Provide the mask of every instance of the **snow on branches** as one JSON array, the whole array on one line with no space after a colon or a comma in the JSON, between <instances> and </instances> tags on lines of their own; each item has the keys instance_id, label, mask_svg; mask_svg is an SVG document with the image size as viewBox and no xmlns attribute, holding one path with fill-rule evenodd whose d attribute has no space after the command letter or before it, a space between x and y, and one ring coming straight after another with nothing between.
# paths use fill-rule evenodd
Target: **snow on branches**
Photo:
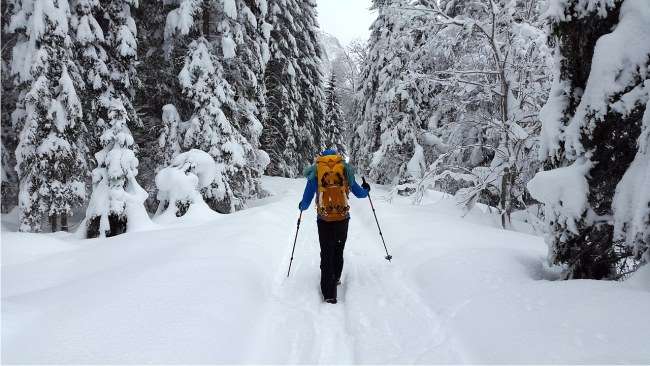
<instances>
[{"instance_id":1,"label":"snow on branches","mask_svg":"<svg viewBox=\"0 0 650 366\"><path fill-rule=\"evenodd\" d=\"M556 188L564 182L555 178L562 176L565 169L578 163L589 168L580 172L589 189L575 190L572 201L583 202L578 211L563 198L548 196L538 183L530 185L532 195L545 204L545 215L549 225L550 262L564 267L564 276L568 278L618 278L648 259L650 208L648 172L650 165L647 155L648 103L650 56L650 3L644 0L600 1L566 1L561 8L551 8L551 31L557 44L555 79L550 97L542 111L542 140L540 154L547 170L538 174L551 184L545 190Z\"/></svg>"},{"instance_id":2,"label":"snow on branches","mask_svg":"<svg viewBox=\"0 0 650 366\"><path fill-rule=\"evenodd\" d=\"M85 127L81 119L83 110L76 90L81 86L78 70L70 50L71 40L68 34L70 11L68 1L37 0L33 1L25 0L16 7L8 30L17 34L17 42L13 50L11 69L16 78L20 92L13 118L13 125L20 130L19 141L16 151L17 169L20 181L19 206L20 207L20 231L41 231L43 217L49 217L52 230L56 229L59 217L63 228L67 230L67 217L71 215L74 208L82 204L86 195L84 182L87 173L86 150L83 138Z\"/></svg>"}]
</instances>

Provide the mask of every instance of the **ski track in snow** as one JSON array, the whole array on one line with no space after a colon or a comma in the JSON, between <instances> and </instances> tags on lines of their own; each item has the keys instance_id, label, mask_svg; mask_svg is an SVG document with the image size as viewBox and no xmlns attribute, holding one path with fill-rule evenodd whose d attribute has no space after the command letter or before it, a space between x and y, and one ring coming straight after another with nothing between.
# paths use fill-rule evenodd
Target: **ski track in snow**
<instances>
[{"instance_id":1,"label":"ski track in snow","mask_svg":"<svg viewBox=\"0 0 650 366\"><path fill-rule=\"evenodd\" d=\"M389 263L383 259L383 245L372 217L359 214L361 210L369 210L367 199L360 201L351 197L351 219L344 257L342 284L338 289L338 305L325 304L320 293L319 248L317 231L303 217L290 277L285 276L290 259L282 262L274 282L272 305L266 315L265 329L261 332L260 347L252 362L335 364L336 363L416 363L420 362L455 363L462 362L436 313L427 306L403 279L398 263ZM286 345L269 342L275 335L284 333L289 325L289 338L280 337L279 341ZM285 359L276 359L272 356L284 353L277 350L287 346ZM421 336L417 338L410 337L414 332ZM292 241L286 250L290 254Z\"/></svg>"}]
</instances>

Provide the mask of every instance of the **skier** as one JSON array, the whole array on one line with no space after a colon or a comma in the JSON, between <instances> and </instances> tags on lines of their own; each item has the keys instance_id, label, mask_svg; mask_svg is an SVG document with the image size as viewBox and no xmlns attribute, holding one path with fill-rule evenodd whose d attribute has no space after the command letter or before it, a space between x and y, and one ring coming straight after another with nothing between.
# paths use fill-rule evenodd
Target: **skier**
<instances>
[{"instance_id":1,"label":"skier","mask_svg":"<svg viewBox=\"0 0 650 366\"><path fill-rule=\"evenodd\" d=\"M346 163L341 155L335 149L328 149L320 153L315 159L315 163L305 169L305 175L308 179L299 208L302 212L307 209L316 193L317 225L321 250L320 255L321 280L320 282L321 290L325 303L337 304L337 286L340 282L343 265L343 252L348 233L349 213L348 197L350 190L358 198L366 198L370 189L369 184L364 182L361 187L355 181L353 168Z\"/></svg>"}]
</instances>

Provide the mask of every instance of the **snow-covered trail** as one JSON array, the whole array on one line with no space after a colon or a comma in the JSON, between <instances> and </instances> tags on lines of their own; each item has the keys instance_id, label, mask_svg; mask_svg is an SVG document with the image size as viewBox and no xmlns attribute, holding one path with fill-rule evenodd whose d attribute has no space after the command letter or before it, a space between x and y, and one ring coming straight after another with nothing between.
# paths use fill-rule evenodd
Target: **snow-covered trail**
<instances>
[{"instance_id":1,"label":"snow-covered trail","mask_svg":"<svg viewBox=\"0 0 650 366\"><path fill-rule=\"evenodd\" d=\"M461 361L436 315L409 286L409 282L405 281L398 264L386 262L383 258L383 248L367 202L353 199L351 203L353 216L350 222L349 233L345 254L345 262L337 305L323 303L319 287L319 249L317 232L311 215L303 222L296 251L291 277L286 276L288 261L282 262L273 284L273 295L264 325L257 341L258 346L250 361L254 363L270 362L275 363L402 363L429 362L452 363Z\"/></svg>"},{"instance_id":2,"label":"snow-covered trail","mask_svg":"<svg viewBox=\"0 0 650 366\"><path fill-rule=\"evenodd\" d=\"M286 274L304 180L265 178L265 185L275 195L254 203L249 209L201 223L187 224L154 231L128 233L111 239L77 240L66 234L21 234L8 231L10 217L3 217L2 246L2 363L15 363L369 363L650 363L650 317L646 316L650 302L649 273L625 284L596 281L546 282L542 265L546 250L540 237L498 229L497 217L475 210L464 218L452 200L432 191L423 206L413 206L399 197L392 203L384 202L381 186L371 191L393 261L385 262L383 249L368 202L352 198L352 212L338 305L323 304L319 288L319 251L314 209L304 212L290 278Z\"/></svg>"}]
</instances>

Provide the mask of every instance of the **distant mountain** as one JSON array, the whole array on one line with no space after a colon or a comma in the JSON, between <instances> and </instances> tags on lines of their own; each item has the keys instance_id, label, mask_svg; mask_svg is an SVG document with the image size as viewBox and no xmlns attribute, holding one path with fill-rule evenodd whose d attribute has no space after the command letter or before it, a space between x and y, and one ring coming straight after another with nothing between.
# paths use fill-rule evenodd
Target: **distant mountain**
<instances>
[{"instance_id":1,"label":"distant mountain","mask_svg":"<svg viewBox=\"0 0 650 366\"><path fill-rule=\"evenodd\" d=\"M331 75L332 68L334 63L338 58L345 57L345 50L338 39L334 36L326 32L320 31L319 34L323 53L322 57L323 65L323 72L325 76Z\"/></svg>"}]
</instances>

